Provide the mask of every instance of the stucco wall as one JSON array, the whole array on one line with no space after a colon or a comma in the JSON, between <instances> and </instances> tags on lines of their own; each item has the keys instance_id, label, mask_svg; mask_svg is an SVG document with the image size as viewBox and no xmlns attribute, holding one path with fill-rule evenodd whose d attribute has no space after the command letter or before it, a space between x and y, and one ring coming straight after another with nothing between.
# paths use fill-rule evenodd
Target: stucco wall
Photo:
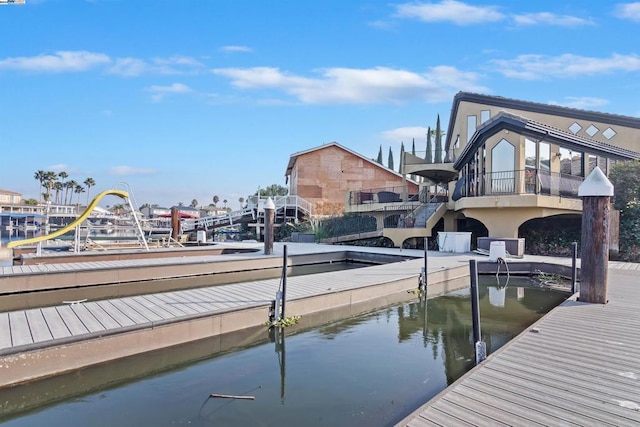
<instances>
[{"instance_id":1,"label":"stucco wall","mask_svg":"<svg viewBox=\"0 0 640 427\"><path fill-rule=\"evenodd\" d=\"M291 173L291 193L299 196L314 204L314 213L338 213L344 210L347 193L351 191L396 187L396 192L400 193L403 183L403 179L390 171L385 167L366 160L335 145L313 151L299 155ZM408 191L414 194L418 192L418 185L407 181Z\"/></svg>"},{"instance_id":2,"label":"stucco wall","mask_svg":"<svg viewBox=\"0 0 640 427\"><path fill-rule=\"evenodd\" d=\"M579 119L568 117L532 112L524 110L512 109L477 103L463 101L459 103L457 115L454 119L454 130L451 136L460 135L460 142L455 151L457 156L461 153L468 140L467 127L467 116L476 115L476 127L481 126L481 110L490 110L490 117L496 116L501 110L552 126L568 133L572 133L568 128L575 122L582 128L575 134L578 136L593 139L601 142L630 150L637 151L640 144L640 133L638 129L602 122ZM608 140L602 133L608 128L613 129L617 134ZM592 124L599 129L592 137L586 132ZM454 137L452 143L456 142Z\"/></svg>"}]
</instances>

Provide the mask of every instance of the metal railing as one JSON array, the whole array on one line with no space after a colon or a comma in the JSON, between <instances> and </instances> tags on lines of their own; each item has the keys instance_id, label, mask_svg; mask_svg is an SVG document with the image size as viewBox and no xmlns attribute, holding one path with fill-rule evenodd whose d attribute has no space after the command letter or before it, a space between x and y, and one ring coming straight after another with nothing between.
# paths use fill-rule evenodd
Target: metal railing
<instances>
[{"instance_id":1,"label":"metal railing","mask_svg":"<svg viewBox=\"0 0 640 427\"><path fill-rule=\"evenodd\" d=\"M571 198L578 198L578 188L583 181L583 177L558 173L537 169L525 169L508 171L494 172L476 176L462 176L456 191L460 197L470 197L492 195L503 195L536 194L557 196Z\"/></svg>"},{"instance_id":2,"label":"metal railing","mask_svg":"<svg viewBox=\"0 0 640 427\"><path fill-rule=\"evenodd\" d=\"M442 162L438 163L454 163L456 160L455 150L453 148L449 150L443 150L442 155ZM405 151L406 154L411 154L418 158L423 160L419 164L422 164L426 162L425 158L427 153L425 149L422 151L416 151L415 154L408 151ZM435 164L435 151L433 149L431 159L432 159L431 164ZM407 165L412 164L418 164L408 159L405 159Z\"/></svg>"},{"instance_id":3,"label":"metal railing","mask_svg":"<svg viewBox=\"0 0 640 427\"><path fill-rule=\"evenodd\" d=\"M354 191L350 191L348 202L350 206L377 203L394 203L418 201L419 197L418 193L408 191L407 186L402 185L390 187L367 189Z\"/></svg>"},{"instance_id":4,"label":"metal railing","mask_svg":"<svg viewBox=\"0 0 640 427\"><path fill-rule=\"evenodd\" d=\"M425 228L428 220L434 213L442 203L448 202L448 194L445 187L436 187L436 191L424 195L425 191L421 192L421 199L428 197L427 203L419 202L409 202L397 208L385 208L385 217L383 222L385 228Z\"/></svg>"},{"instance_id":5,"label":"metal railing","mask_svg":"<svg viewBox=\"0 0 640 427\"><path fill-rule=\"evenodd\" d=\"M288 195L286 196L277 196L271 197L272 201L274 202L276 211L282 208L296 208L307 215L312 215L312 203L301 197L296 195ZM247 203L248 208L260 210L260 207L263 207L265 202L270 198L266 196L248 196Z\"/></svg>"}]
</instances>

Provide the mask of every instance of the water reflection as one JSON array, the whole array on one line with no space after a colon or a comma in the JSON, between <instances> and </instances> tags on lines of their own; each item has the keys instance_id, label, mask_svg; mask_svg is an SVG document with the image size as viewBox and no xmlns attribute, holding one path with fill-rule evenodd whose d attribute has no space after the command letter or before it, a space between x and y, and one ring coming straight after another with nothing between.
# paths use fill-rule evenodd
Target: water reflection
<instances>
[{"instance_id":1,"label":"water reflection","mask_svg":"<svg viewBox=\"0 0 640 427\"><path fill-rule=\"evenodd\" d=\"M125 366L136 366L141 373L151 361L180 355L181 347L133 359L102 367L102 371L85 370L66 377L57 389L41 385L39 391L29 392L35 384L9 391L0 391L0 402L12 402L14 408L22 407L16 402L30 393L44 403L43 394L58 390L69 393L80 382L91 382L94 386L66 397L59 403L41 406L19 416L5 413L4 426L56 425L170 425L175 424L208 425L368 425L392 425L454 381L473 365L471 306L468 291L460 291L430 300L417 299L297 332L289 330L273 330L269 336L264 329L254 335L262 340L259 344L229 353L216 354L213 348L223 348L222 344L211 339L201 355L194 353L182 361L171 357L169 364L146 373L144 377L101 386L99 381L113 378ZM568 295L530 287L512 280L504 290L504 303L492 305L491 288L498 289L494 282L480 287L480 305L483 338L489 355ZM255 400L209 399L211 393L255 396Z\"/></svg>"}]
</instances>

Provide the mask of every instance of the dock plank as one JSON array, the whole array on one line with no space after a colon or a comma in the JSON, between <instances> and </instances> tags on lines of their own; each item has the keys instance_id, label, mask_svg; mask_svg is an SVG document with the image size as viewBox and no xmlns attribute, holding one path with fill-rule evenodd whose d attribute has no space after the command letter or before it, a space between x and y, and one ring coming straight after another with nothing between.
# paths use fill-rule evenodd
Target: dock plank
<instances>
[{"instance_id":1,"label":"dock plank","mask_svg":"<svg viewBox=\"0 0 640 427\"><path fill-rule=\"evenodd\" d=\"M44 318L47 324L52 335L53 339L65 338L71 336L71 333L60 315L58 311L55 307L46 307L41 309Z\"/></svg>"},{"instance_id":2,"label":"dock plank","mask_svg":"<svg viewBox=\"0 0 640 427\"><path fill-rule=\"evenodd\" d=\"M91 312L82 304L71 304L70 307L80 320L85 326L89 332L101 332L105 330L105 328Z\"/></svg>"},{"instance_id":3,"label":"dock plank","mask_svg":"<svg viewBox=\"0 0 640 427\"><path fill-rule=\"evenodd\" d=\"M95 302L102 309L121 326L124 327L132 326L136 324L133 320L114 305L112 301L108 300Z\"/></svg>"},{"instance_id":4,"label":"dock plank","mask_svg":"<svg viewBox=\"0 0 640 427\"><path fill-rule=\"evenodd\" d=\"M170 308L174 310L178 310L184 313L184 315L190 315L197 314L200 312L192 307L180 300L166 293L162 293L160 294L153 294L153 298L160 300L166 304L167 308Z\"/></svg>"},{"instance_id":5,"label":"dock plank","mask_svg":"<svg viewBox=\"0 0 640 427\"><path fill-rule=\"evenodd\" d=\"M69 305L55 307L63 320L66 326L73 336L85 334L89 332L89 331L82 321L80 320L76 314Z\"/></svg>"},{"instance_id":6,"label":"dock plank","mask_svg":"<svg viewBox=\"0 0 640 427\"><path fill-rule=\"evenodd\" d=\"M10 326L9 319L9 314L5 312L6 313L0 313L0 349L6 348L10 348L12 345Z\"/></svg>"},{"instance_id":7,"label":"dock plank","mask_svg":"<svg viewBox=\"0 0 640 427\"><path fill-rule=\"evenodd\" d=\"M141 324L150 323L151 319L148 318L141 313L133 307L127 303L127 298L117 300L109 300L112 304L134 322L134 324Z\"/></svg>"},{"instance_id":8,"label":"dock plank","mask_svg":"<svg viewBox=\"0 0 640 427\"><path fill-rule=\"evenodd\" d=\"M143 296L144 299L155 306L167 312L175 318L183 317L188 314L183 310L173 304L168 303L168 302L158 298L157 294L149 294Z\"/></svg>"},{"instance_id":9,"label":"dock plank","mask_svg":"<svg viewBox=\"0 0 640 427\"><path fill-rule=\"evenodd\" d=\"M32 309L25 311L25 313L28 321L32 336L34 342L40 342L54 339L42 312L40 309Z\"/></svg>"},{"instance_id":10,"label":"dock plank","mask_svg":"<svg viewBox=\"0 0 640 427\"><path fill-rule=\"evenodd\" d=\"M33 343L33 340L26 315L25 311L19 311L15 312L9 312L9 320L12 342L12 346L14 347Z\"/></svg>"},{"instance_id":11,"label":"dock plank","mask_svg":"<svg viewBox=\"0 0 640 427\"><path fill-rule=\"evenodd\" d=\"M155 316L153 319L154 321L170 319L174 319L175 315L170 312L166 310L161 306L142 296L134 296L136 297L131 297L129 301L133 304L137 304L134 306L146 315L144 316L150 318L151 313Z\"/></svg>"},{"instance_id":12,"label":"dock plank","mask_svg":"<svg viewBox=\"0 0 640 427\"><path fill-rule=\"evenodd\" d=\"M83 306L98 320L105 330L108 329L118 329L121 325L98 304L95 302L91 302L89 303L84 303Z\"/></svg>"}]
</instances>

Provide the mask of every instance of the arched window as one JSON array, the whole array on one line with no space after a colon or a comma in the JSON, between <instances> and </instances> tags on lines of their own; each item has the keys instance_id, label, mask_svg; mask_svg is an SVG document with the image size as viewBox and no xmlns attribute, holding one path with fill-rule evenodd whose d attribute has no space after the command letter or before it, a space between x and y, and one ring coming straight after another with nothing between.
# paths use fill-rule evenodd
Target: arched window
<instances>
[{"instance_id":1,"label":"arched window","mask_svg":"<svg viewBox=\"0 0 640 427\"><path fill-rule=\"evenodd\" d=\"M491 170L491 188L492 193L513 193L515 190L515 147L504 138L492 149Z\"/></svg>"}]
</instances>

